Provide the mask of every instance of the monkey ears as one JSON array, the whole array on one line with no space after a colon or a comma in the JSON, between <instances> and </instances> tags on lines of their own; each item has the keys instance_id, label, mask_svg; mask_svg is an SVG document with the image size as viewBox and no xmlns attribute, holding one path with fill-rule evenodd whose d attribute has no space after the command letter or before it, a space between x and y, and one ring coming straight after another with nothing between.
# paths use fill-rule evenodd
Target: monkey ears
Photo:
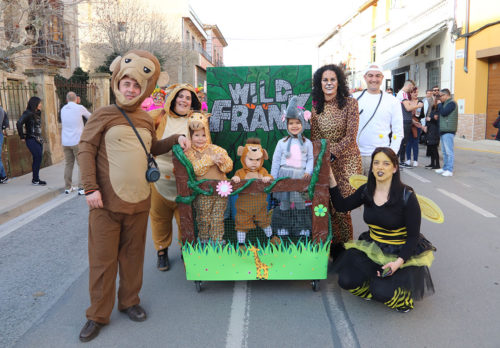
<instances>
[{"instance_id":1,"label":"monkey ears","mask_svg":"<svg viewBox=\"0 0 500 348\"><path fill-rule=\"evenodd\" d=\"M116 68L119 64L122 58L121 56L117 56L113 61L110 66L109 69L112 73L113 73Z\"/></svg>"},{"instance_id":2,"label":"monkey ears","mask_svg":"<svg viewBox=\"0 0 500 348\"><path fill-rule=\"evenodd\" d=\"M165 86L167 85L169 80L169 76L167 72L161 72L158 79L157 84L157 85L161 87L161 86Z\"/></svg>"}]
</instances>

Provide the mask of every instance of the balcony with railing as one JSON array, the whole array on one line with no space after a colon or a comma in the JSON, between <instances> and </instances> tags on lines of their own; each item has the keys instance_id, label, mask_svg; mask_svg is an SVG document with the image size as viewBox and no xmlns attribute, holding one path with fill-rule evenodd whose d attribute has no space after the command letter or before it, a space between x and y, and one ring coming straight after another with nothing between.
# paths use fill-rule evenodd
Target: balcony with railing
<instances>
[{"instance_id":1,"label":"balcony with railing","mask_svg":"<svg viewBox=\"0 0 500 348\"><path fill-rule=\"evenodd\" d=\"M32 48L32 59L34 64L55 66L56 67L65 68L67 65L66 60L67 52L67 48L64 42L47 39L39 39L38 44Z\"/></svg>"}]
</instances>

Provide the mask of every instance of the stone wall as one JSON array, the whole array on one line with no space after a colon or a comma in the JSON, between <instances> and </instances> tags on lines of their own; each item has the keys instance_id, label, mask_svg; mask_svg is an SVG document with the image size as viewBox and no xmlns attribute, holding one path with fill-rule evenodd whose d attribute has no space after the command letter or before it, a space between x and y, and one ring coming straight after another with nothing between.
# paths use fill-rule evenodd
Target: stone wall
<instances>
[{"instance_id":1,"label":"stone wall","mask_svg":"<svg viewBox=\"0 0 500 348\"><path fill-rule=\"evenodd\" d=\"M458 137L473 141L481 140L485 140L486 124L486 114L459 114L458 119L458 125L456 134Z\"/></svg>"}]
</instances>

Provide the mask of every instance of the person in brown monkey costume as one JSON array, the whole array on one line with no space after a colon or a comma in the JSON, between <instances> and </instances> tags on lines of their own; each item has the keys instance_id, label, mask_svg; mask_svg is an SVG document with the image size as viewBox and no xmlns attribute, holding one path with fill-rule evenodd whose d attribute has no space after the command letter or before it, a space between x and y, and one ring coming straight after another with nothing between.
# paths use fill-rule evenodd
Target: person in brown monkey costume
<instances>
[{"instance_id":1,"label":"person in brown monkey costume","mask_svg":"<svg viewBox=\"0 0 500 348\"><path fill-rule=\"evenodd\" d=\"M240 248L244 248L247 232L252 229L256 228L256 226L261 227L268 238L272 237L271 216L267 210L267 194L263 193L249 193L247 194L239 194L236 203L236 207L237 211L236 215L235 228L237 232L237 238ZM273 178L263 166L264 160L268 159L268 154L266 150L262 148L260 138L248 138L244 147L240 145L237 150L237 155L241 157L242 168L237 171L231 180L237 184L243 179L260 179L266 183L270 182Z\"/></svg>"},{"instance_id":2,"label":"person in brown monkey costume","mask_svg":"<svg viewBox=\"0 0 500 348\"><path fill-rule=\"evenodd\" d=\"M136 128L149 152L156 156L169 151L176 142L185 148L190 146L185 136L175 134L161 141L157 140L153 119L140 107L142 102L154 89L160 74L160 63L150 52L134 50L114 60L109 69L113 72L111 82L117 105L110 105L98 109L89 120L80 139L78 156L81 167L82 180L89 209L89 238L88 236L90 306L86 312L87 321L80 333L80 341L88 342L97 336L101 327L108 323L115 299L116 274L119 268L118 309L128 315L131 320L143 321L147 318L146 313L140 305L139 294L142 284L146 232L150 205L150 186L145 176L148 165L146 154L136 135L119 108L124 110Z\"/></svg>"}]
</instances>

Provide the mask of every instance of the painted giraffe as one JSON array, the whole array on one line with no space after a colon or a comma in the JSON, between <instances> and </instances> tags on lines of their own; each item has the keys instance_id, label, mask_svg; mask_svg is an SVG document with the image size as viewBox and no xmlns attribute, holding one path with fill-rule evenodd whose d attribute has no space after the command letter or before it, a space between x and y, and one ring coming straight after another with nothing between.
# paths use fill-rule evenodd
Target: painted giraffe
<instances>
[{"instance_id":1,"label":"painted giraffe","mask_svg":"<svg viewBox=\"0 0 500 348\"><path fill-rule=\"evenodd\" d=\"M247 249L254 254L254 256L256 267L256 275L257 279L268 279L268 270L270 266L267 265L260 261L260 259L257 253L260 250L254 246L250 247L252 248Z\"/></svg>"}]
</instances>

